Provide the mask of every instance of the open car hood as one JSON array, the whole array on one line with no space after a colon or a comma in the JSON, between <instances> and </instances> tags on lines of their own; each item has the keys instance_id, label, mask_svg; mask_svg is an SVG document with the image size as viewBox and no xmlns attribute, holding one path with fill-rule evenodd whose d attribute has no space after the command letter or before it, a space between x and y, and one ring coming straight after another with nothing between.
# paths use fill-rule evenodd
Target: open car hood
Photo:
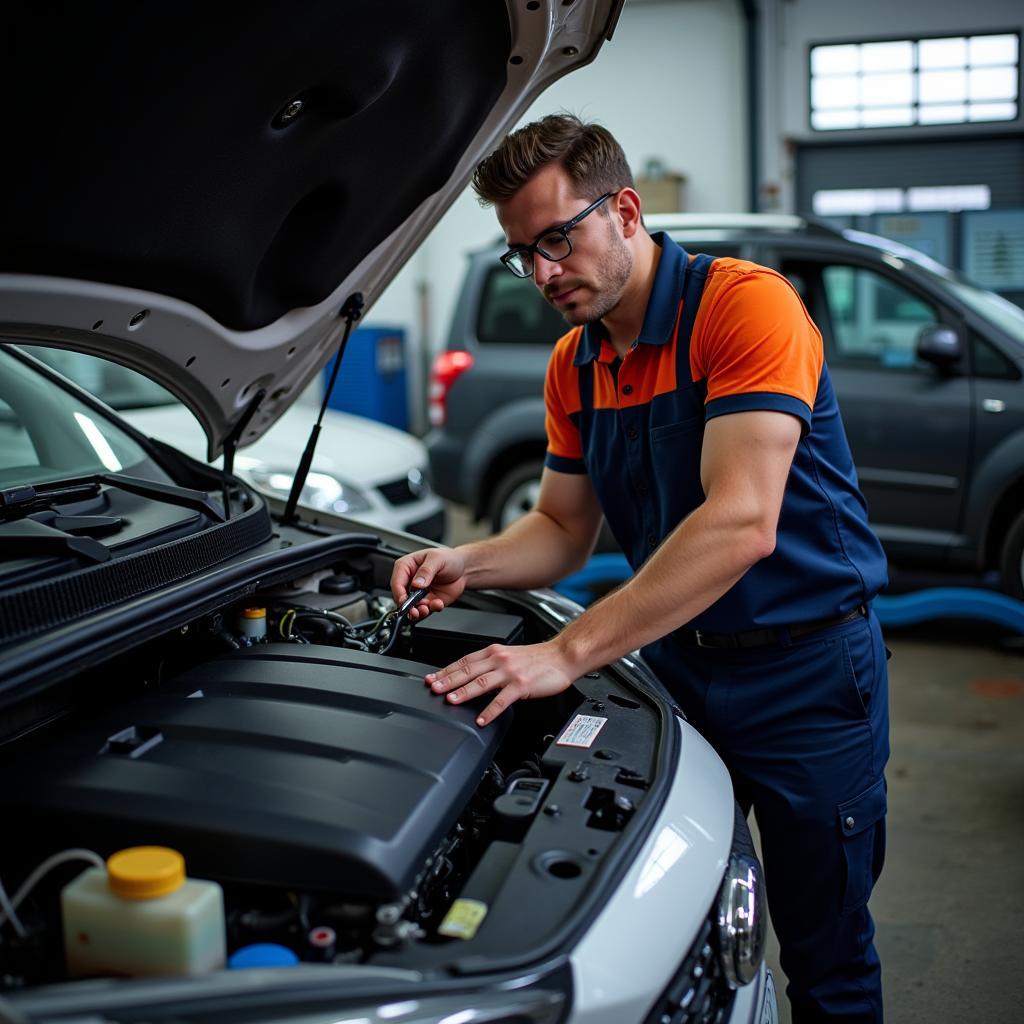
<instances>
[{"instance_id":1,"label":"open car hood","mask_svg":"<svg viewBox=\"0 0 1024 1024\"><path fill-rule=\"evenodd\" d=\"M220 6L181 0L177 3L18 5L7 19L11 53L4 69L17 97L7 132L8 180L0 226L0 333L101 355L145 373L173 392L195 413L206 431L212 459L260 389L266 396L239 441L248 444L270 428L335 351L344 325L338 315L347 297L359 291L369 307L465 186L477 162L493 148L547 84L593 59L616 22L623 0L473 0L391 0L387 3L345 4L331 0Z\"/></svg>"}]
</instances>

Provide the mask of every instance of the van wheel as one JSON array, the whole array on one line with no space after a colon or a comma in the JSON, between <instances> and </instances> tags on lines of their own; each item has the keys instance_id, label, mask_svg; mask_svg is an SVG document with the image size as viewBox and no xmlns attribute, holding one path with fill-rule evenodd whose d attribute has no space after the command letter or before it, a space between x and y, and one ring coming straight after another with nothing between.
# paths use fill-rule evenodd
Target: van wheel
<instances>
[{"instance_id":1,"label":"van wheel","mask_svg":"<svg viewBox=\"0 0 1024 1024\"><path fill-rule=\"evenodd\" d=\"M1000 561L1001 582L1004 591L1019 599L1024 599L1024 511L1014 520L1007 533L1003 544Z\"/></svg>"},{"instance_id":2,"label":"van wheel","mask_svg":"<svg viewBox=\"0 0 1024 1024\"><path fill-rule=\"evenodd\" d=\"M492 532L499 533L534 507L538 499L543 462L539 460L532 460L515 467L500 479L494 490L489 509Z\"/></svg>"}]
</instances>

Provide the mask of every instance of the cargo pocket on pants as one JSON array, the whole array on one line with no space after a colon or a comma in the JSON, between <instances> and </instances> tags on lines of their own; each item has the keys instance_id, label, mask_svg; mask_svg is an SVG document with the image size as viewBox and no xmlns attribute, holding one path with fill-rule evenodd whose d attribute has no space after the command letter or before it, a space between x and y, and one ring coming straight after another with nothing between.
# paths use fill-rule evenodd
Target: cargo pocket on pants
<instances>
[{"instance_id":1,"label":"cargo pocket on pants","mask_svg":"<svg viewBox=\"0 0 1024 1024\"><path fill-rule=\"evenodd\" d=\"M862 907L868 900L874 883L881 871L885 845L885 816L887 807L885 779L881 778L868 789L856 797L837 805L837 814L846 875L843 888L842 913L848 913Z\"/></svg>"}]
</instances>

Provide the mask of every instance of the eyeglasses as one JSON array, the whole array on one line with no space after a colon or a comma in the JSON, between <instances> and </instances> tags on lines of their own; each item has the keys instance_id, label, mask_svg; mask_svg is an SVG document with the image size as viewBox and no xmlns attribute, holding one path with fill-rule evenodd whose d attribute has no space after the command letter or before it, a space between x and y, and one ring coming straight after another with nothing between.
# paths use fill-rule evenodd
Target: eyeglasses
<instances>
[{"instance_id":1,"label":"eyeglasses","mask_svg":"<svg viewBox=\"0 0 1024 1024\"><path fill-rule=\"evenodd\" d=\"M573 252L569 234L581 221L616 193L610 192L603 195L577 215L560 226L546 232L532 244L512 248L500 257L502 264L517 277L528 278L534 273L534 252L549 261L557 262L565 259Z\"/></svg>"}]
</instances>

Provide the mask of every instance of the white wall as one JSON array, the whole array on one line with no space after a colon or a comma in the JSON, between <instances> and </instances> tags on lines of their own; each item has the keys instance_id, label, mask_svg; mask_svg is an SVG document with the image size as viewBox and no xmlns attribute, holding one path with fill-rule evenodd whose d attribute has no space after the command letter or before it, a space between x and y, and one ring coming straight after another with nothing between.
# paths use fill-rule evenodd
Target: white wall
<instances>
[{"instance_id":1,"label":"white wall","mask_svg":"<svg viewBox=\"0 0 1024 1024\"><path fill-rule=\"evenodd\" d=\"M739 0L628 0L612 40L604 46L593 64L557 82L534 103L523 122L563 109L603 124L620 140L636 173L650 157L659 158L667 169L686 175L685 207L695 211L734 211L748 209L745 31ZM413 424L422 424L423 368L446 339L467 253L498 238L499 230L493 211L481 209L468 189L457 201L368 314L366 323L406 327L409 349ZM428 296L427 323L421 323L421 295L424 287Z\"/></svg>"}]
</instances>

